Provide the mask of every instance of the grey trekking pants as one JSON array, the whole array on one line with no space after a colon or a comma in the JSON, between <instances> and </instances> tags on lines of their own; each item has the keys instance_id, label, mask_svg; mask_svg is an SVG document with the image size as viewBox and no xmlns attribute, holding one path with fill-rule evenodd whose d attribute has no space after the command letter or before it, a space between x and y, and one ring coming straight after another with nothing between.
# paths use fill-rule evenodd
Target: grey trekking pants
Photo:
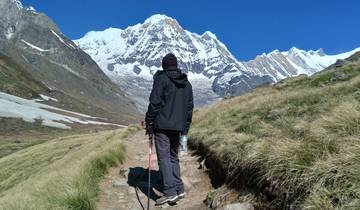
<instances>
[{"instance_id":1,"label":"grey trekking pants","mask_svg":"<svg viewBox=\"0 0 360 210\"><path fill-rule=\"evenodd\" d=\"M180 170L178 154L179 150L179 131L162 130L156 129L155 132L155 144L156 148L159 167L163 182L163 191L166 196L173 196L184 192L184 185L181 179L180 174Z\"/></svg>"}]
</instances>

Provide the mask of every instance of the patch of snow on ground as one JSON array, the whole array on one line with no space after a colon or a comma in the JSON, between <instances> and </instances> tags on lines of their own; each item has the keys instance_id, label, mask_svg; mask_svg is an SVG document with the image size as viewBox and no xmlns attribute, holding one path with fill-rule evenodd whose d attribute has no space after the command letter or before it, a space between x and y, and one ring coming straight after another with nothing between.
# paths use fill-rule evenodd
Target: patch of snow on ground
<instances>
[{"instance_id":1,"label":"patch of snow on ground","mask_svg":"<svg viewBox=\"0 0 360 210\"><path fill-rule=\"evenodd\" d=\"M53 101L58 102L58 100L54 98L44 95L40 94L40 97L43 99L37 99L34 101L47 101L52 100Z\"/></svg>"},{"instance_id":2,"label":"patch of snow on ground","mask_svg":"<svg viewBox=\"0 0 360 210\"><path fill-rule=\"evenodd\" d=\"M65 42L60 35L58 35L55 31L51 30L51 31L62 43L68 47L75 49L76 49L74 46Z\"/></svg>"},{"instance_id":3,"label":"patch of snow on ground","mask_svg":"<svg viewBox=\"0 0 360 210\"><path fill-rule=\"evenodd\" d=\"M72 114L81 117L91 118L93 119L95 118L91 116L65 110L54 107L39 103L33 100L29 100L1 92L0 93L0 117L13 118L20 118L27 122L35 122L35 120L42 120L42 125L50 127L65 129L71 129L71 127L63 123L73 124L72 123L86 124L101 125L113 125L122 127L124 126L114 124L89 120L80 119L76 117L72 117L50 111L50 110L59 111Z\"/></svg>"},{"instance_id":4,"label":"patch of snow on ground","mask_svg":"<svg viewBox=\"0 0 360 210\"><path fill-rule=\"evenodd\" d=\"M45 50L32 44L25 41L26 40L21 40L21 41L30 47L41 52L46 52L50 50Z\"/></svg>"},{"instance_id":5,"label":"patch of snow on ground","mask_svg":"<svg viewBox=\"0 0 360 210\"><path fill-rule=\"evenodd\" d=\"M11 27L10 26L5 34L6 39L8 39L8 40L12 38L14 34L14 29Z\"/></svg>"}]
</instances>

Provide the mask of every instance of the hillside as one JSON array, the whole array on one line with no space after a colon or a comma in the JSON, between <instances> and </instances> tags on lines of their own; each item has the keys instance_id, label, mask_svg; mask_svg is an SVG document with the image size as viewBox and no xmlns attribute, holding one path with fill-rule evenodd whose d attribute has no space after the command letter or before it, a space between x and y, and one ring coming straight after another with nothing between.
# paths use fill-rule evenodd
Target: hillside
<instances>
[{"instance_id":1,"label":"hillside","mask_svg":"<svg viewBox=\"0 0 360 210\"><path fill-rule=\"evenodd\" d=\"M55 135L46 137L41 144L34 145L19 151L0 158L0 209L5 210L18 210L22 209L26 210L59 209L83 209L94 210L99 190L98 184L108 168L115 166L123 161L125 157L125 149L123 143L124 140L132 135L138 128L134 127L130 127L126 129L96 132L92 131L82 134L64 133L60 136Z\"/></svg>"},{"instance_id":2,"label":"hillside","mask_svg":"<svg viewBox=\"0 0 360 210\"><path fill-rule=\"evenodd\" d=\"M310 77L302 76L284 80L274 86L257 89L251 93L242 96L229 99L200 110L196 111L194 122L190 134L192 146L205 155L207 166L213 169L216 177L236 188L249 191L253 196L249 196L259 209L309 209L328 210L333 209L354 210L360 208L360 182L359 175L360 163L359 159L360 111L360 52L347 59L339 61L325 70Z\"/></svg>"},{"instance_id":3,"label":"hillside","mask_svg":"<svg viewBox=\"0 0 360 210\"><path fill-rule=\"evenodd\" d=\"M183 28L177 20L167 16L157 14L150 17L143 22L123 29L109 28L103 31L90 31L83 38L74 41L77 45L91 56L105 73L131 98L135 100L136 104L143 110L147 108L147 100L150 93L153 74L161 68L161 59L169 52L173 52L178 58L180 68L188 74L190 80L193 84L195 96L195 105L199 107L211 103L229 95L240 95L249 91L256 87L266 84L277 82L285 78L303 74L310 75L323 69L341 59L348 57L360 49L360 47L352 51L336 55L328 55L321 49L314 51L305 51L294 47L287 51L283 52L276 50L268 54L262 54L250 61L241 62L229 51L225 44L209 31L199 34L194 33Z\"/></svg>"},{"instance_id":4,"label":"hillside","mask_svg":"<svg viewBox=\"0 0 360 210\"><path fill-rule=\"evenodd\" d=\"M23 7L20 1L16 0L1 0L0 5L0 52L0 91L16 96L28 99L40 99L42 94L57 99L43 102L57 107L90 115L94 117L107 118L107 121L125 124L137 121L139 117L138 111L134 107L134 103L129 99L125 95L101 70L88 54L80 49L70 40L65 36L51 19L44 14L37 12L32 8Z\"/></svg>"}]
</instances>

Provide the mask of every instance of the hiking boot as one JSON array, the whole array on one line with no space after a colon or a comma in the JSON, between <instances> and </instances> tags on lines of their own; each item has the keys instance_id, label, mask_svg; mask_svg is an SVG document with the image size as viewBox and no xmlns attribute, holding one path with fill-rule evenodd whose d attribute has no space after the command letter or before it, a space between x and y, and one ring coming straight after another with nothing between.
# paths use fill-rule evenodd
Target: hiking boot
<instances>
[{"instance_id":1,"label":"hiking boot","mask_svg":"<svg viewBox=\"0 0 360 210\"><path fill-rule=\"evenodd\" d=\"M172 204L176 203L179 199L178 195L174 195L176 196L163 196L156 200L156 204L154 205L162 205L166 203Z\"/></svg>"},{"instance_id":2,"label":"hiking boot","mask_svg":"<svg viewBox=\"0 0 360 210\"><path fill-rule=\"evenodd\" d=\"M178 196L179 200L185 198L186 193L183 191L182 193L178 194Z\"/></svg>"}]
</instances>

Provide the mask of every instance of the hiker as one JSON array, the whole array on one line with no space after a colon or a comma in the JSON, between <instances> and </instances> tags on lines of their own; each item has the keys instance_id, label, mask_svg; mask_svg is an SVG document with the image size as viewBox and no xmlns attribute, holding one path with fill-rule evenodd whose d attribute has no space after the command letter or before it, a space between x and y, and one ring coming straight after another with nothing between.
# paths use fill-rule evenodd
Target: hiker
<instances>
[{"instance_id":1,"label":"hiker","mask_svg":"<svg viewBox=\"0 0 360 210\"><path fill-rule=\"evenodd\" d=\"M154 77L153 87L150 96L148 110L145 117L146 127L146 134L150 136L155 136L155 144L160 172L161 172L163 183L163 196L156 200L156 205L161 205L167 203L175 203L185 196L184 185L180 176L180 170L178 153L179 151L179 139L180 135L187 135L192 120L193 104L193 97L192 86L188 80L187 75L183 73L178 68L177 59L174 54L170 53L163 58L162 63L163 71L157 71Z\"/></svg>"}]
</instances>

